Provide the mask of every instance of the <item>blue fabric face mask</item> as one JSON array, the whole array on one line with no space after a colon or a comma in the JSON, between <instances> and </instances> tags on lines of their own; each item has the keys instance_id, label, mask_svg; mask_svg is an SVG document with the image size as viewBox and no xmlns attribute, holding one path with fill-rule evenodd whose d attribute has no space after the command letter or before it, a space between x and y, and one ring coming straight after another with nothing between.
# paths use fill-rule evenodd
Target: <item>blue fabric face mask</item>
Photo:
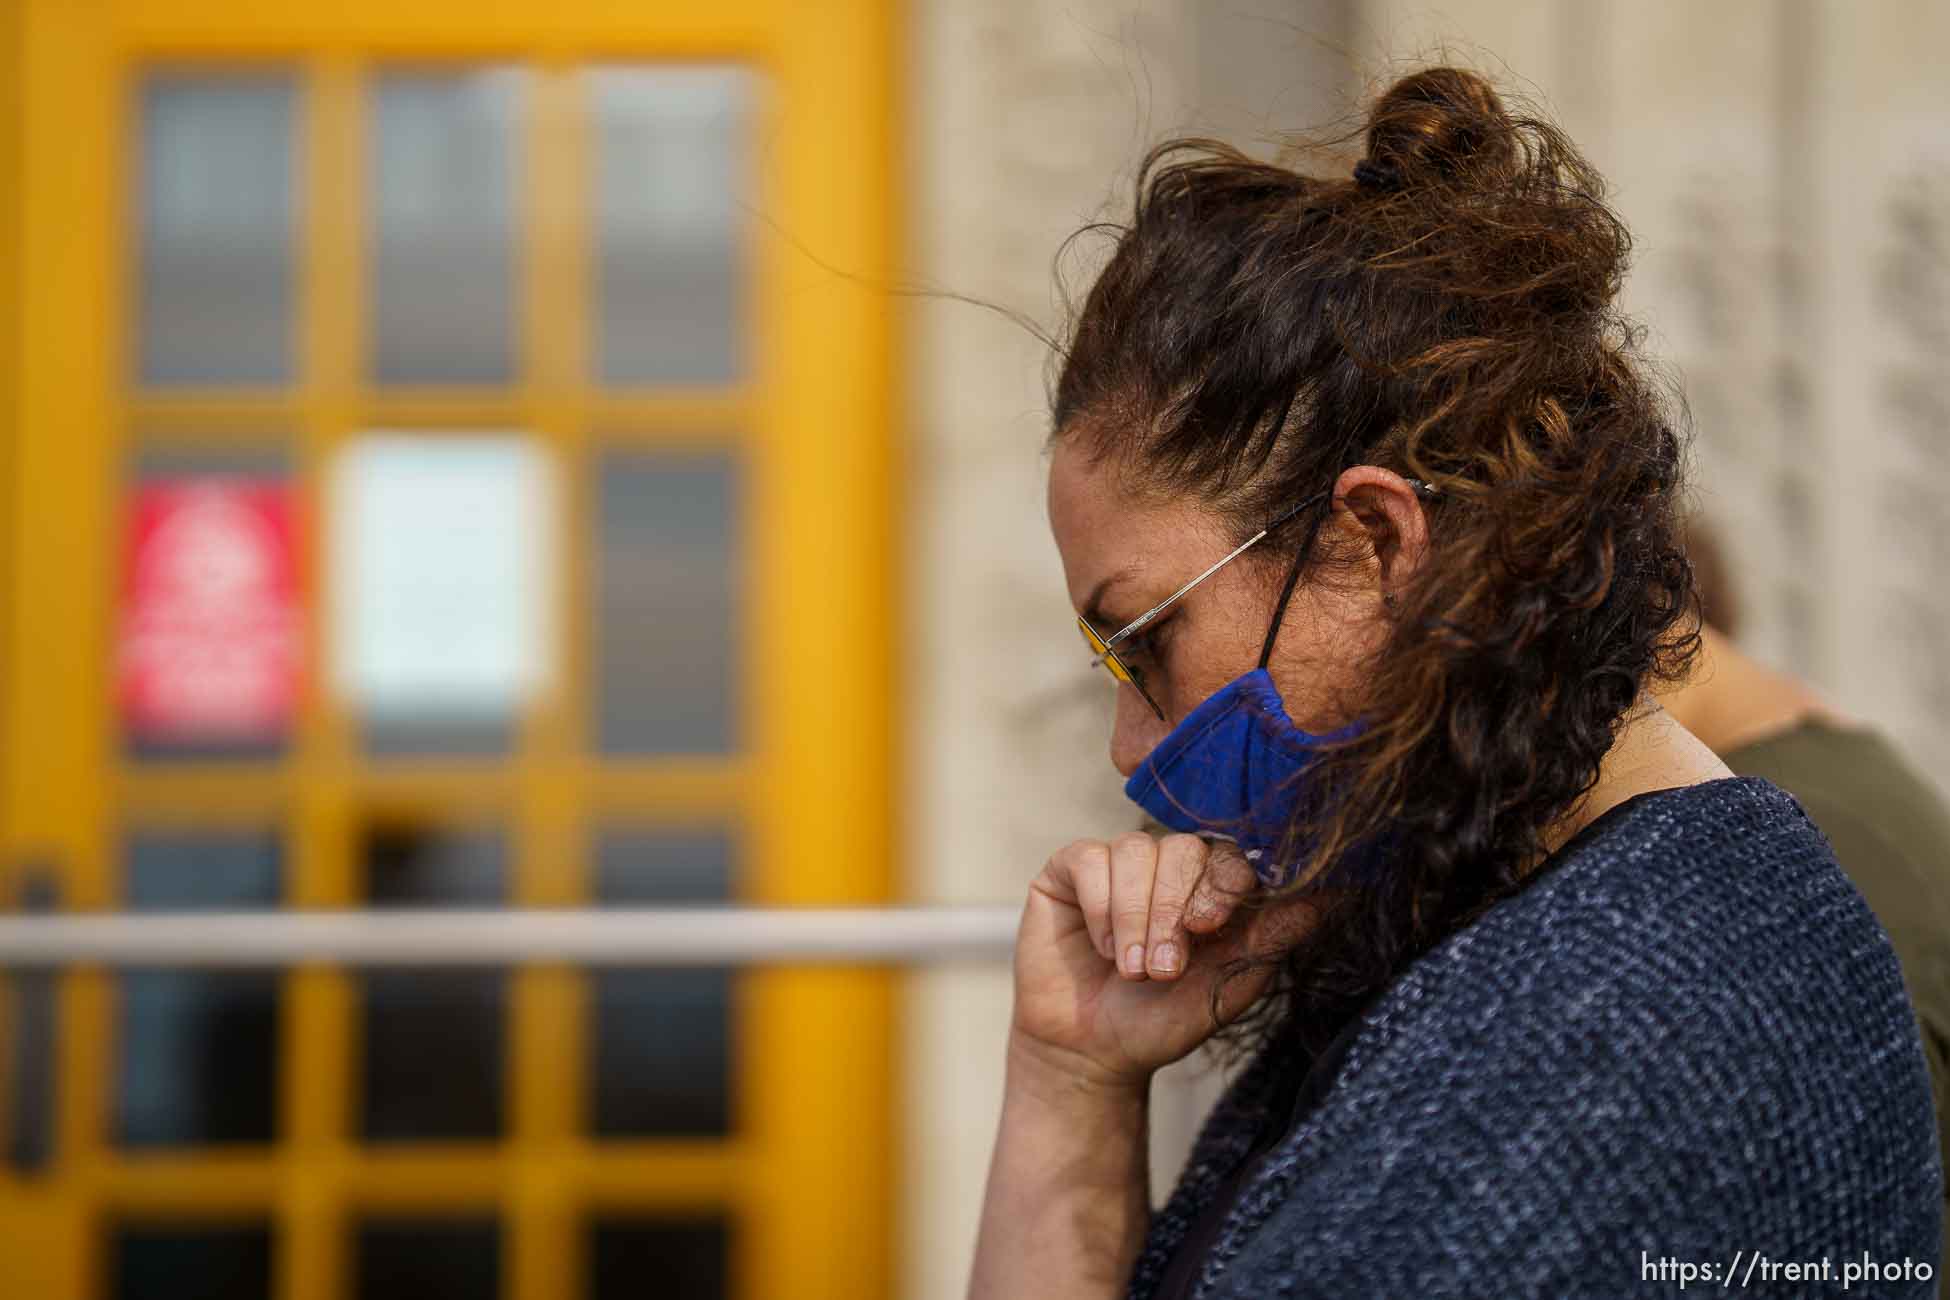
<instances>
[{"instance_id":1,"label":"blue fabric face mask","mask_svg":"<svg viewBox=\"0 0 1950 1300\"><path fill-rule=\"evenodd\" d=\"M1320 746L1357 734L1359 722L1326 734L1309 733L1292 723L1267 670L1261 666L1229 683L1193 710L1144 759L1125 787L1126 795L1160 823L1174 830L1233 839L1264 882L1275 886L1286 879L1292 867L1276 858Z\"/></svg>"},{"instance_id":2,"label":"blue fabric face mask","mask_svg":"<svg viewBox=\"0 0 1950 1300\"><path fill-rule=\"evenodd\" d=\"M1304 852L1281 855L1285 834L1306 793L1309 772L1325 746L1359 734L1359 720L1328 734L1309 733L1293 723L1267 670L1285 612L1321 521L1316 520L1292 559L1263 642L1256 668L1227 684L1192 711L1143 760L1125 786L1126 795L1160 823L1174 830L1234 840L1262 881L1272 887L1285 883ZM1335 866L1338 878L1373 884L1385 868L1393 838L1385 834L1373 842L1354 845ZM1282 514L1259 533L1110 641L1120 640L1281 524L1329 494L1321 494ZM1421 497L1434 497L1437 489L1420 479L1406 480ZM1163 717L1160 707L1146 694L1146 702Z\"/></svg>"}]
</instances>

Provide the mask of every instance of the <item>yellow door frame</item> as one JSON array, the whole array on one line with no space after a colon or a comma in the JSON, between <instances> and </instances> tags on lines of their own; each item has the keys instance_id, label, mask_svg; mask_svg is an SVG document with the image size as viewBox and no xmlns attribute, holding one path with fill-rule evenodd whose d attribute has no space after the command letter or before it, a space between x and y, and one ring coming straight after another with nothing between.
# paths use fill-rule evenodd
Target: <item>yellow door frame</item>
<instances>
[{"instance_id":1,"label":"yellow door frame","mask_svg":"<svg viewBox=\"0 0 1950 1300\"><path fill-rule=\"evenodd\" d=\"M18 149L0 148L0 271L18 285L0 333L0 432L16 432L0 493L0 618L0 871L29 853L60 863L65 907L116 907L118 831L131 819L233 815L241 800L293 827L289 896L300 906L353 902L350 809L392 804L425 815L507 796L516 813L516 901L550 905L586 895L581 831L599 815L678 819L715 808L737 819L748 859L745 897L768 903L876 903L892 896L893 317L884 286L896 254L894 0L720 0L708 6L631 0L345 0L293 7L237 0L27 0L0 23L3 123ZM516 421L579 467L595 430L626 424L648 443L736 446L748 477L747 748L734 761L616 763L592 772L574 690L527 718L523 757L490 777L423 764L375 776L356 761L346 720L322 690L309 690L294 757L261 774L136 770L121 761L108 688L121 470L135 433L164 440L287 421L318 513L316 466L359 427ZM891 1292L894 977L862 968L753 973L747 980L737 1136L727 1142L588 1143L576 1133L578 1030L586 1000L576 972L538 968L518 974L510 1001L510 1155L372 1154L346 1141L342 1082L352 1047L352 986L338 971L298 970L285 982L281 1138L268 1156L124 1156L105 1141L113 980L86 968L59 981L55 1164L38 1179L0 1172L0 1258L8 1258L7 1294L79 1300L99 1295L102 1216L264 1213L276 1233L275 1293L282 1300L341 1300L346 1204L492 1207L504 1223L504 1295L522 1300L577 1294L575 1228L587 1210L614 1206L722 1209L736 1216L734 1295L871 1298ZM571 69L594 61L732 59L761 73L759 239L754 248L756 381L733 393L582 393L580 331L544 326L585 319L575 151L539 150L522 294L530 303L526 379L504 398L445 392L375 395L361 385L357 135L330 127L356 114L360 71L374 60L518 60L538 70L537 115L572 114ZM136 395L127 381L131 87L147 65L230 61L286 63L304 77L300 382L290 393ZM572 677L584 667L579 617L564 619ZM571 561L567 600L587 586Z\"/></svg>"}]
</instances>

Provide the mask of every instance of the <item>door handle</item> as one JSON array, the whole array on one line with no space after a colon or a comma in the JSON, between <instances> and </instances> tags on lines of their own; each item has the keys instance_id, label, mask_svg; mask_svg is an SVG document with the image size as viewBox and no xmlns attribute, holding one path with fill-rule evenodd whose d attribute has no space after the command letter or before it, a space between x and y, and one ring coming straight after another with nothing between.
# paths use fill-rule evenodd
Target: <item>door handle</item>
<instances>
[{"instance_id":1,"label":"door handle","mask_svg":"<svg viewBox=\"0 0 1950 1300\"><path fill-rule=\"evenodd\" d=\"M59 971L48 968L14 970L7 977L11 990L4 1063L6 1081L5 1160L15 1172L29 1176L44 1170L52 1158L55 1096L54 1091L55 999ZM57 873L45 862L29 862L14 874L18 884L13 910L25 913L52 913L58 906Z\"/></svg>"}]
</instances>

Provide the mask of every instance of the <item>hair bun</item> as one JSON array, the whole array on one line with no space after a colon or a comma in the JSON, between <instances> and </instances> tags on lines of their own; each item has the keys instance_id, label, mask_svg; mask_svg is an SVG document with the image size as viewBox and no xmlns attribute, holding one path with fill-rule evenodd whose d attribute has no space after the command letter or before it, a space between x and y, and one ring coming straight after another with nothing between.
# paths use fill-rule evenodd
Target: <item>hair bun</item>
<instances>
[{"instance_id":1,"label":"hair bun","mask_svg":"<svg viewBox=\"0 0 1950 1300\"><path fill-rule=\"evenodd\" d=\"M1451 67L1437 67L1412 74L1395 83L1377 102L1371 114L1367 135L1367 161L1409 186L1426 180L1458 181L1474 173L1506 169L1516 154L1515 128L1500 99L1488 81L1473 72Z\"/></svg>"}]
</instances>

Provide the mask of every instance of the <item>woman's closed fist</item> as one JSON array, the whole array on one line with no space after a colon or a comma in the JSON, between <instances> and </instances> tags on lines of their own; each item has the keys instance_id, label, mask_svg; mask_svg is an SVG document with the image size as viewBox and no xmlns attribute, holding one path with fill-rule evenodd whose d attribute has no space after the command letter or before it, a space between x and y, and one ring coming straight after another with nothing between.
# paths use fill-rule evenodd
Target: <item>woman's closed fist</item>
<instances>
[{"instance_id":1,"label":"woman's closed fist","mask_svg":"<svg viewBox=\"0 0 1950 1300\"><path fill-rule=\"evenodd\" d=\"M1108 840L1078 840L1053 855L1030 886L1015 949L1014 1045L1100 1082L1133 1083L1193 1051L1220 1025L1242 1013L1264 990L1269 972L1261 969L1225 981L1226 965L1248 952L1251 941L1275 912L1291 917L1295 902L1269 911L1239 907L1258 887L1252 868L1232 846L1178 833L1158 837L1136 832ZM1218 1024L1213 1019L1213 987L1223 981Z\"/></svg>"}]
</instances>

